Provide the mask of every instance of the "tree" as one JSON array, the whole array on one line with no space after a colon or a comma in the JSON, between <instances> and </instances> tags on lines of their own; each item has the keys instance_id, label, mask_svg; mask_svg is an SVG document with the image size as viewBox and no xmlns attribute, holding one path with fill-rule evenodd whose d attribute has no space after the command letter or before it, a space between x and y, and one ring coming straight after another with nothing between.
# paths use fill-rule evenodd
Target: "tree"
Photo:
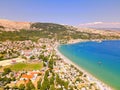
<instances>
[{"instance_id":1,"label":"tree","mask_svg":"<svg viewBox=\"0 0 120 90\"><path fill-rule=\"evenodd\" d=\"M49 70L48 70L45 72L44 79L48 77L49 75Z\"/></svg>"},{"instance_id":2,"label":"tree","mask_svg":"<svg viewBox=\"0 0 120 90\"><path fill-rule=\"evenodd\" d=\"M41 79L39 79L39 81L37 83L37 89L40 89L41 87Z\"/></svg>"},{"instance_id":3,"label":"tree","mask_svg":"<svg viewBox=\"0 0 120 90\"><path fill-rule=\"evenodd\" d=\"M19 89L20 90L25 90L25 85L24 84L20 84Z\"/></svg>"},{"instance_id":4,"label":"tree","mask_svg":"<svg viewBox=\"0 0 120 90\"><path fill-rule=\"evenodd\" d=\"M43 44L42 49L45 49L46 47L46 45L44 45Z\"/></svg>"},{"instance_id":5,"label":"tree","mask_svg":"<svg viewBox=\"0 0 120 90\"><path fill-rule=\"evenodd\" d=\"M4 56L3 54L0 54L0 60L2 60Z\"/></svg>"},{"instance_id":6,"label":"tree","mask_svg":"<svg viewBox=\"0 0 120 90\"><path fill-rule=\"evenodd\" d=\"M53 65L54 63L53 59L50 59L48 66L50 69L53 69Z\"/></svg>"},{"instance_id":7,"label":"tree","mask_svg":"<svg viewBox=\"0 0 120 90\"><path fill-rule=\"evenodd\" d=\"M53 75L50 79L50 85L54 84L54 77Z\"/></svg>"},{"instance_id":8,"label":"tree","mask_svg":"<svg viewBox=\"0 0 120 90\"><path fill-rule=\"evenodd\" d=\"M50 86L49 81L47 78L46 80L44 80L42 84L40 89L43 90L49 90Z\"/></svg>"},{"instance_id":9,"label":"tree","mask_svg":"<svg viewBox=\"0 0 120 90\"><path fill-rule=\"evenodd\" d=\"M11 88L8 86L7 86L3 89L8 90Z\"/></svg>"},{"instance_id":10,"label":"tree","mask_svg":"<svg viewBox=\"0 0 120 90\"><path fill-rule=\"evenodd\" d=\"M50 88L50 90L55 90L55 89L54 85L51 85Z\"/></svg>"},{"instance_id":11,"label":"tree","mask_svg":"<svg viewBox=\"0 0 120 90\"><path fill-rule=\"evenodd\" d=\"M6 78L6 82L9 83L11 82L11 78Z\"/></svg>"},{"instance_id":12,"label":"tree","mask_svg":"<svg viewBox=\"0 0 120 90\"><path fill-rule=\"evenodd\" d=\"M35 59L35 56L31 56L30 59L31 60Z\"/></svg>"},{"instance_id":13,"label":"tree","mask_svg":"<svg viewBox=\"0 0 120 90\"><path fill-rule=\"evenodd\" d=\"M21 57L26 60L27 60L27 57L23 56Z\"/></svg>"},{"instance_id":14,"label":"tree","mask_svg":"<svg viewBox=\"0 0 120 90\"><path fill-rule=\"evenodd\" d=\"M41 59L45 58L44 57L43 53L42 55L41 53L38 58Z\"/></svg>"},{"instance_id":15,"label":"tree","mask_svg":"<svg viewBox=\"0 0 120 90\"><path fill-rule=\"evenodd\" d=\"M46 62L48 61L48 57L45 57L44 55L43 61Z\"/></svg>"},{"instance_id":16,"label":"tree","mask_svg":"<svg viewBox=\"0 0 120 90\"><path fill-rule=\"evenodd\" d=\"M50 83L48 79L49 74L49 70L48 69L45 73L44 78L44 80L42 84L40 89L43 90L49 90L50 86Z\"/></svg>"},{"instance_id":17,"label":"tree","mask_svg":"<svg viewBox=\"0 0 120 90\"><path fill-rule=\"evenodd\" d=\"M16 86L12 87L12 90L18 90L18 88L19 87Z\"/></svg>"},{"instance_id":18,"label":"tree","mask_svg":"<svg viewBox=\"0 0 120 90\"><path fill-rule=\"evenodd\" d=\"M32 82L31 81L30 79L29 81L26 85L26 90L30 90L35 89L35 88Z\"/></svg>"},{"instance_id":19,"label":"tree","mask_svg":"<svg viewBox=\"0 0 120 90\"><path fill-rule=\"evenodd\" d=\"M0 26L0 28L4 29L5 27L4 26Z\"/></svg>"},{"instance_id":20,"label":"tree","mask_svg":"<svg viewBox=\"0 0 120 90\"><path fill-rule=\"evenodd\" d=\"M67 81L65 82L64 80L63 85L65 88L65 89L69 90L68 89L69 82Z\"/></svg>"},{"instance_id":21,"label":"tree","mask_svg":"<svg viewBox=\"0 0 120 90\"><path fill-rule=\"evenodd\" d=\"M46 67L47 66L46 62L43 62L43 66Z\"/></svg>"},{"instance_id":22,"label":"tree","mask_svg":"<svg viewBox=\"0 0 120 90\"><path fill-rule=\"evenodd\" d=\"M3 76L4 75L9 74L11 71L11 69L9 68L4 68Z\"/></svg>"},{"instance_id":23,"label":"tree","mask_svg":"<svg viewBox=\"0 0 120 90\"><path fill-rule=\"evenodd\" d=\"M14 77L13 76L12 81L16 81L16 78Z\"/></svg>"},{"instance_id":24,"label":"tree","mask_svg":"<svg viewBox=\"0 0 120 90\"><path fill-rule=\"evenodd\" d=\"M69 86L69 90L74 90L73 87L74 86Z\"/></svg>"},{"instance_id":25,"label":"tree","mask_svg":"<svg viewBox=\"0 0 120 90\"><path fill-rule=\"evenodd\" d=\"M61 79L60 78L57 73L56 75L56 81L59 85L64 86L66 90L68 90L68 88L69 82L67 81L65 81Z\"/></svg>"}]
</instances>

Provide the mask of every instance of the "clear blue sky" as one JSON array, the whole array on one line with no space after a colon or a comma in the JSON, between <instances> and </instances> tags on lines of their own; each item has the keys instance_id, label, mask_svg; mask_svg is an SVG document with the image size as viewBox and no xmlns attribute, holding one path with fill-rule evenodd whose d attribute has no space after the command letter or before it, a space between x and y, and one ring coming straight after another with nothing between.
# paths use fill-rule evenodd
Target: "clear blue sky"
<instances>
[{"instance_id":1,"label":"clear blue sky","mask_svg":"<svg viewBox=\"0 0 120 90\"><path fill-rule=\"evenodd\" d=\"M0 0L0 18L5 19L7 19L21 21L46 22L51 22L63 24L77 25L81 23L95 22L99 21L110 22L120 22L120 0Z\"/></svg>"}]
</instances>

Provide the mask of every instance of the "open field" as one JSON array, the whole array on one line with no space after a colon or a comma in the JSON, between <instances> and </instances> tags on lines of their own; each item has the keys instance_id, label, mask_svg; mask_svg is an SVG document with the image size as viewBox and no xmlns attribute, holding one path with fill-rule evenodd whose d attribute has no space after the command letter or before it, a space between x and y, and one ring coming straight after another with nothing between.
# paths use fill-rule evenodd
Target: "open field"
<instances>
[{"instance_id":1,"label":"open field","mask_svg":"<svg viewBox=\"0 0 120 90\"><path fill-rule=\"evenodd\" d=\"M18 63L19 62L23 62L27 60L20 58L12 58L14 59L9 59L1 61L0 62L0 66L5 66L10 65L14 62L11 61L13 60Z\"/></svg>"},{"instance_id":2,"label":"open field","mask_svg":"<svg viewBox=\"0 0 120 90\"><path fill-rule=\"evenodd\" d=\"M28 71L33 70L38 70L42 68L43 67L43 63L42 62L40 63L19 63L11 65L5 66L1 68L0 69L1 72L4 68L9 68L14 71L20 71L24 70Z\"/></svg>"}]
</instances>

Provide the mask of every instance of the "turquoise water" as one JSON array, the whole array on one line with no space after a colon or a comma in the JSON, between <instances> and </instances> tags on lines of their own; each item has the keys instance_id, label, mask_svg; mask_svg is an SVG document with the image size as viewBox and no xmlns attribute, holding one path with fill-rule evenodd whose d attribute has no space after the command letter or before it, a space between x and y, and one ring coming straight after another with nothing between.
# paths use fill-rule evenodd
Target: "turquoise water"
<instances>
[{"instance_id":1,"label":"turquoise water","mask_svg":"<svg viewBox=\"0 0 120 90\"><path fill-rule=\"evenodd\" d=\"M91 42L93 41L79 43L66 45L62 45L58 47L59 51L72 61L90 73L105 83L112 87L116 90L120 90L120 41L118 40L112 40L110 41L104 41L100 43L96 42Z\"/></svg>"}]
</instances>

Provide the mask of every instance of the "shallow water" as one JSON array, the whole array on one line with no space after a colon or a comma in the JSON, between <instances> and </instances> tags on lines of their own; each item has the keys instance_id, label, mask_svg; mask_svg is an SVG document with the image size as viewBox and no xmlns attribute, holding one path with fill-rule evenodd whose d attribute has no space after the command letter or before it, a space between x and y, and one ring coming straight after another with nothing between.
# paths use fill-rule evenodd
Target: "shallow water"
<instances>
[{"instance_id":1,"label":"shallow water","mask_svg":"<svg viewBox=\"0 0 120 90\"><path fill-rule=\"evenodd\" d=\"M114 90L120 90L120 41L118 40L113 40L109 41L104 41L100 43L98 42L91 42L93 41L78 43L74 44L64 45L59 46L59 51L75 63L93 75L105 83L114 88L116 89Z\"/></svg>"}]
</instances>

